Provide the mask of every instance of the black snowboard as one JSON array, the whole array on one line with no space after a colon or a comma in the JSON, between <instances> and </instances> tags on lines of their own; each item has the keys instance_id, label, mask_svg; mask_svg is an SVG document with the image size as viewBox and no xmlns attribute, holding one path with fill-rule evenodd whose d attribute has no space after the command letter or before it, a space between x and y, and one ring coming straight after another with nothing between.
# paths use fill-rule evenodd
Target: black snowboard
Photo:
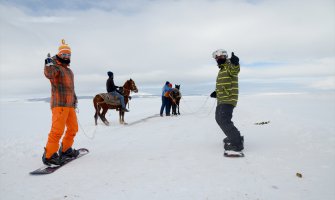
<instances>
[{"instance_id":1,"label":"black snowboard","mask_svg":"<svg viewBox=\"0 0 335 200\"><path fill-rule=\"evenodd\" d=\"M41 175L50 174L54 172L58 169L71 162L72 161L77 159L89 153L89 150L84 148L80 148L79 150L78 148L79 154L76 158L72 158L65 161L62 165L46 166L42 167L31 172L29 173L32 175Z\"/></svg>"},{"instance_id":2,"label":"black snowboard","mask_svg":"<svg viewBox=\"0 0 335 200\"><path fill-rule=\"evenodd\" d=\"M224 157L244 157L244 153L240 151L240 152L235 151L231 151L225 150L224 153Z\"/></svg>"}]
</instances>

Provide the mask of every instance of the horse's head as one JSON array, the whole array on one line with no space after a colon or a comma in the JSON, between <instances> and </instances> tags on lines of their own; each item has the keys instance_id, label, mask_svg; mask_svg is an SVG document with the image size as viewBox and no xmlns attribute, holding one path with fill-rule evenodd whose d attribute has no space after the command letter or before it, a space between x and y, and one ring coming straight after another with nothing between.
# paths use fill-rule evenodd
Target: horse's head
<instances>
[{"instance_id":1,"label":"horse's head","mask_svg":"<svg viewBox=\"0 0 335 200\"><path fill-rule=\"evenodd\" d=\"M138 92L137 86L136 86L135 82L131 79L129 79L126 83L125 85L128 85L128 88L127 89L136 93Z\"/></svg>"},{"instance_id":2,"label":"horse's head","mask_svg":"<svg viewBox=\"0 0 335 200\"><path fill-rule=\"evenodd\" d=\"M180 90L180 85L176 85L175 83L175 88L179 90Z\"/></svg>"}]
</instances>

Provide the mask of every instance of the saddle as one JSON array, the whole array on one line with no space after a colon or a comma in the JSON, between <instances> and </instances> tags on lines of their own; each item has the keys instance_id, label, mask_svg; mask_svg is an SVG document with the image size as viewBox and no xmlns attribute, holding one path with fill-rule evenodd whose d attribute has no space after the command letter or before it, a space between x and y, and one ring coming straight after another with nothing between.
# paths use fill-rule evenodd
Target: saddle
<instances>
[{"instance_id":1,"label":"saddle","mask_svg":"<svg viewBox=\"0 0 335 200\"><path fill-rule=\"evenodd\" d=\"M120 99L116 96L114 96L108 93L102 93L98 94L98 95L103 98L104 102L105 103L110 105L117 106L121 105L120 103Z\"/></svg>"}]
</instances>

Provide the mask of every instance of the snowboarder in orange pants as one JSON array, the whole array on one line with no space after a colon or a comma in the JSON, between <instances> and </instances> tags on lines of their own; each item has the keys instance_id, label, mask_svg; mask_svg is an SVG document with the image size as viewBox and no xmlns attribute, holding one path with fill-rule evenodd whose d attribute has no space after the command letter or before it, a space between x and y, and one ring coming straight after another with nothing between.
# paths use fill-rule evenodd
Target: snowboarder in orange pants
<instances>
[{"instance_id":1,"label":"snowboarder in orange pants","mask_svg":"<svg viewBox=\"0 0 335 200\"><path fill-rule=\"evenodd\" d=\"M79 153L78 151L72 148L75 136L78 131L78 127L77 118L75 110L77 103L77 97L74 88L74 76L72 71L69 67L71 58L71 48L68 46L63 39L58 52L52 59L49 54L48 57L45 61L44 74L50 80L51 86L51 96L50 103L52 111L52 124L48 139L42 159L43 163L47 165L60 165L66 158L77 157ZM64 133L65 127L67 128L61 144L61 147L59 143Z\"/></svg>"}]
</instances>

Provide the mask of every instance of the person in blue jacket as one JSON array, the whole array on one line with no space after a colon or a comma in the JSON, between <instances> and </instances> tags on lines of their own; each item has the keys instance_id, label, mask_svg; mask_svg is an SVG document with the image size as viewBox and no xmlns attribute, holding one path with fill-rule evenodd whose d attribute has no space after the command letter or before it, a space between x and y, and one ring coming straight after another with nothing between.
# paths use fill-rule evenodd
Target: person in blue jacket
<instances>
[{"instance_id":1,"label":"person in blue jacket","mask_svg":"<svg viewBox=\"0 0 335 200\"><path fill-rule=\"evenodd\" d=\"M169 81L166 81L166 82L162 89L162 103L160 111L160 116L163 116L164 109L165 107L166 115L167 116L171 115L170 114L170 107L172 107L168 105L170 105L170 101L168 95L165 94L171 90L171 87L168 86L171 85Z\"/></svg>"}]
</instances>

